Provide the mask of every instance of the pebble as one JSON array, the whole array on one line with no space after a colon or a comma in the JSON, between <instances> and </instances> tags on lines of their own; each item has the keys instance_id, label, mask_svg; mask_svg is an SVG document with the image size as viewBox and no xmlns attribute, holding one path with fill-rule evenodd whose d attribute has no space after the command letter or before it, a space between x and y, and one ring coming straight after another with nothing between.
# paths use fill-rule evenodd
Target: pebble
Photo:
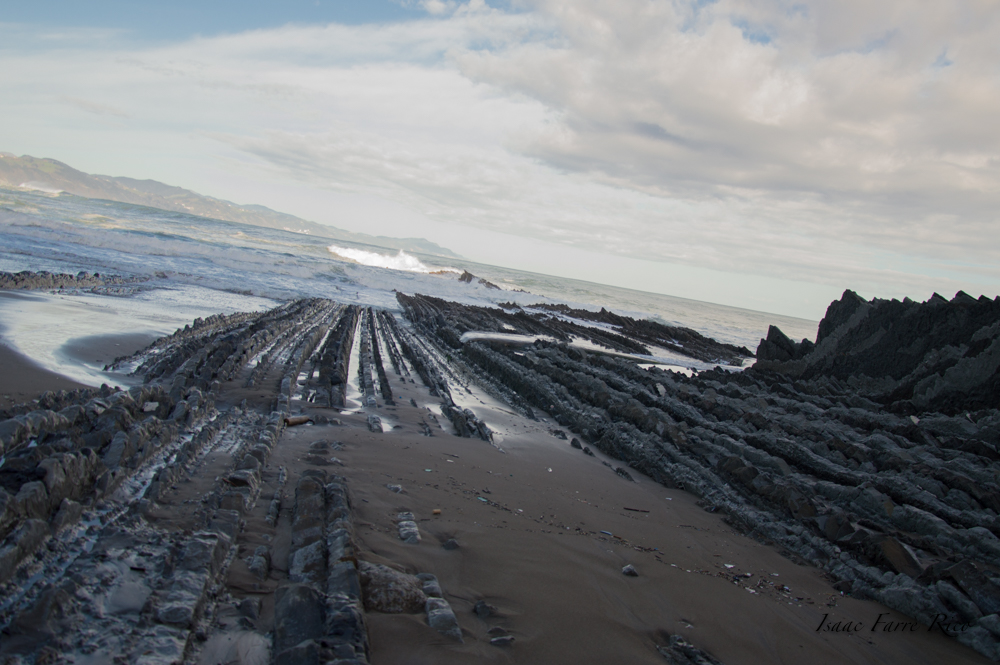
<instances>
[{"instance_id":1,"label":"pebble","mask_svg":"<svg viewBox=\"0 0 1000 665\"><path fill-rule=\"evenodd\" d=\"M497 615L497 608L494 606L489 604L484 601L480 600L473 606L473 611L479 618L484 619Z\"/></svg>"}]
</instances>

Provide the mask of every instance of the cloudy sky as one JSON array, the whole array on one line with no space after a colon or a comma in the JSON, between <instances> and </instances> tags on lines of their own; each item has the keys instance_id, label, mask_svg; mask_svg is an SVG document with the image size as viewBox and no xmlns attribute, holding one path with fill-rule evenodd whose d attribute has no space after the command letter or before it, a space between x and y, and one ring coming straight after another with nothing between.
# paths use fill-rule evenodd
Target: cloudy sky
<instances>
[{"instance_id":1,"label":"cloudy sky","mask_svg":"<svg viewBox=\"0 0 1000 665\"><path fill-rule=\"evenodd\" d=\"M808 1L468 0L143 2L54 0L4 8L0 33L0 151L56 158L84 171L159 180L241 203L257 203L350 230L431 239L473 260L816 319L846 287L876 297L1000 294L1000 6L995 2Z\"/></svg>"}]
</instances>

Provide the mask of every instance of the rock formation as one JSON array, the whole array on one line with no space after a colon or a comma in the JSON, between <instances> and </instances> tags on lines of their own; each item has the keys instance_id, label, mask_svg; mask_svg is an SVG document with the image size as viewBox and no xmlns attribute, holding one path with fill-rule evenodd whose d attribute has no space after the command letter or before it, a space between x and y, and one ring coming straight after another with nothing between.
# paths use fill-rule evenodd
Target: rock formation
<instances>
[{"instance_id":1,"label":"rock formation","mask_svg":"<svg viewBox=\"0 0 1000 665\"><path fill-rule=\"evenodd\" d=\"M57 653L116 654L138 663L176 663L199 649L222 648L235 640L266 662L368 662L364 589L380 576L359 570L348 489L341 478L320 468L292 474L269 463L291 414L304 406L341 407L351 371L359 374L362 400L374 410L395 400L386 373L423 382L458 435L493 442L493 433L474 411L456 401L470 383L527 417L555 420L565 446L584 454L595 448L666 486L685 489L737 529L829 574L844 593L875 599L925 624L966 624L955 638L994 659L1000 659L1000 490L996 476L1000 439L996 376L1000 301L933 298L926 303L862 300L849 291L827 311L815 343L793 342L773 327L758 349L759 364L742 372L718 368L692 375L642 367L629 357L569 346L578 337L624 353L672 338L683 351L726 362L742 359L742 350L604 312L596 314L617 332L574 323L575 315L477 307L420 296L397 295L404 317L320 299L297 300L267 312L208 317L115 364L144 381L126 392L107 388L51 394L0 415L0 595L9 601L0 606L0 656L19 654L39 663ZM436 580L421 575L395 579L409 589L406 611L424 609L430 626L459 641L463 636ZM287 571L275 572L271 537L280 514L291 523ZM516 333L555 340L513 345L500 341L461 341L469 331ZM660 651L668 658L708 658L675 636ZM235 566L260 588L243 599L225 581ZM420 530L410 513L398 514L399 537L418 542ZM273 632L257 630L261 596L274 608ZM322 441L308 450L326 466L333 443ZM168 494L190 509L170 514L158 503ZM373 412L368 424L378 437L384 426Z\"/></svg>"}]
</instances>

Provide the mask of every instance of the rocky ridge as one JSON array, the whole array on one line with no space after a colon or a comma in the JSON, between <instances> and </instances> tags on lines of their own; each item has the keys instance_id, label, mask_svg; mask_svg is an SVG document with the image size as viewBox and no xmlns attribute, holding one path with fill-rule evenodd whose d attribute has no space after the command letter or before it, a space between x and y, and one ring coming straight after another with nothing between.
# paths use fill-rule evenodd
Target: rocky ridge
<instances>
[{"instance_id":1,"label":"rocky ridge","mask_svg":"<svg viewBox=\"0 0 1000 665\"><path fill-rule=\"evenodd\" d=\"M848 289L840 300L832 303L820 324L816 341L793 342L773 325L758 349L758 369L768 369L790 378L811 380L834 379L893 413L909 415L925 412L938 412L949 415L998 408L1000 402L1000 297L990 300L984 296L976 299L960 291L950 302L936 293L926 302L872 299L867 301Z\"/></svg>"},{"instance_id":2,"label":"rocky ridge","mask_svg":"<svg viewBox=\"0 0 1000 665\"><path fill-rule=\"evenodd\" d=\"M23 271L15 273L0 271L0 290L44 290L89 289L97 293L114 294L117 286L119 290L126 285L135 285L148 280L144 277L126 277L81 271L74 275L59 273Z\"/></svg>"},{"instance_id":3,"label":"rocky ridge","mask_svg":"<svg viewBox=\"0 0 1000 665\"><path fill-rule=\"evenodd\" d=\"M310 374L319 366L321 342L358 316L356 310L323 300L303 300L261 313L245 313L201 319L115 365L131 369L146 381L126 391L108 388L44 394L36 403L11 408L0 426L0 584L3 662L46 663L57 654L141 663L176 663L238 651L246 662L298 662L302 653L314 653L325 662L368 662L367 638L362 615L346 489L324 473L304 473L296 481L296 503L282 502L286 473L268 463L288 419L289 401L300 396L299 378L305 364ZM298 547L290 573L271 570L271 546L257 544L247 566L276 588L247 596L228 582L238 552L273 537L281 514L300 515L308 484L319 484L322 503L329 506L318 532L323 544L324 565L316 569ZM304 603L323 616L317 632L303 633L298 614ZM263 600L270 609L271 631L255 631ZM269 516L266 527L245 528L258 513ZM316 537L306 534L300 544L318 547ZM319 610L301 599L316 596Z\"/></svg>"},{"instance_id":4,"label":"rocky ridge","mask_svg":"<svg viewBox=\"0 0 1000 665\"><path fill-rule=\"evenodd\" d=\"M667 486L684 489L702 498L706 510L723 512L735 527L829 573L841 591L877 600L926 624L970 625L956 638L992 658L1000 660L1000 519L1000 485L997 474L1000 415L995 408L982 408L992 380L976 373L978 383L957 384L963 360L992 350L1000 324L991 304L958 297L950 304L933 299L917 308L931 332L916 328L907 348L913 348L922 333L937 341L958 334L957 344L927 343L927 359L914 363L919 370L896 370L905 379L915 372L925 384L950 386L937 392L952 414L920 409L921 403L887 382L881 393L866 389L872 375L822 373L820 361L835 365L857 343L848 361L863 369L865 357L882 364L886 353L857 332L875 327L878 339L891 339L894 305L852 303L848 294L833 306L820 326L819 342L792 344L773 328L758 350L762 363L741 373L716 369L689 376L656 368L642 369L629 360L545 341L518 347L496 342L460 342L462 330L508 330L523 321L518 331L534 334L539 323L521 313L499 313L420 296L398 296L415 329L467 376L530 418L542 411L586 442ZM885 317L860 325L867 312L883 309ZM963 385L973 385L964 403L959 397ZM944 356L951 359L935 365L928 361ZM562 340L556 329L547 334Z\"/></svg>"},{"instance_id":5,"label":"rocky ridge","mask_svg":"<svg viewBox=\"0 0 1000 665\"><path fill-rule=\"evenodd\" d=\"M258 659L238 662L368 662L365 582L350 516L350 493L341 478L321 468L291 473L271 461L288 425L312 418L304 410L343 406L352 370L360 375L361 399L373 410L394 400L384 360L400 378L424 383L460 436L492 441L490 428L460 400L471 383L529 418L550 418L573 435L559 437L585 454L592 446L666 486L686 489L737 528L825 571L844 593L873 598L926 624L969 625L955 637L993 659L1000 659L1000 486L997 475L1000 416L972 391L969 402L952 412L923 410L910 398L864 388L880 375L862 362L844 377L812 370L834 340L848 340L873 306L831 305L815 346L783 342L775 330L761 343L761 365L736 373L718 368L692 375L639 367L633 359L568 346L574 336L622 349L644 342L614 333L549 316L484 308L398 294L407 323L392 314L318 299L296 300L267 312L208 317L115 364L143 378L144 384L124 392L107 388L47 394L36 403L10 409L0 427L0 554L3 576L0 656L45 663L59 653L118 654L139 663L228 661L238 651ZM994 322L973 317L967 351L942 374L991 348ZM432 579L419 579L431 627L453 629ZM527 344L460 340L466 331L513 332L555 339ZM959 302L932 305L931 330L963 320ZM329 467L337 443L324 439L309 445L309 456ZM697 650L672 639L663 657L695 659ZM629 482L629 472L610 464L618 482ZM289 540L286 566L275 542ZM928 345L927 356L938 357L945 346Z\"/></svg>"}]
</instances>

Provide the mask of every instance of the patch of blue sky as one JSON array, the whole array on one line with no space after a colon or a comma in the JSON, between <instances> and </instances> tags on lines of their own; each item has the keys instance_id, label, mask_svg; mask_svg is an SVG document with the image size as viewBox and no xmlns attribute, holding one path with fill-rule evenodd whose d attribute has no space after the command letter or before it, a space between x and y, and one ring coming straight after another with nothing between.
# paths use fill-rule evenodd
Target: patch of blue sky
<instances>
[{"instance_id":1,"label":"patch of blue sky","mask_svg":"<svg viewBox=\"0 0 1000 665\"><path fill-rule=\"evenodd\" d=\"M943 68L948 67L954 64L952 60L948 56L946 47L937 58L932 65L932 67L937 68Z\"/></svg>"},{"instance_id":2,"label":"patch of blue sky","mask_svg":"<svg viewBox=\"0 0 1000 665\"><path fill-rule=\"evenodd\" d=\"M894 28L887 31L880 36L869 41L856 50L861 53L866 54L885 49L890 43L899 33L899 29Z\"/></svg>"},{"instance_id":3,"label":"patch of blue sky","mask_svg":"<svg viewBox=\"0 0 1000 665\"><path fill-rule=\"evenodd\" d=\"M753 25L744 19L736 19L732 21L733 25L741 30L743 38L749 42L759 44L768 44L772 42L772 38L768 32L761 26Z\"/></svg>"},{"instance_id":4,"label":"patch of blue sky","mask_svg":"<svg viewBox=\"0 0 1000 665\"><path fill-rule=\"evenodd\" d=\"M319 24L336 23L348 25L391 23L427 18L428 14L414 3L403 3L389 0L285 0L279 3L269 0L174 0L170 2L135 0L105 0L101 2L81 2L77 0L41 0L37 2L6 3L1 21L6 23L23 24L37 28L64 29L96 28L118 32L134 39L161 41L183 40L191 37L238 33L250 30L275 28L290 24Z\"/></svg>"},{"instance_id":5,"label":"patch of blue sky","mask_svg":"<svg viewBox=\"0 0 1000 665\"><path fill-rule=\"evenodd\" d=\"M710 6L716 4L719 0L692 0L688 3L689 7L689 13L680 28L682 32L688 32L694 29L698 26L702 9Z\"/></svg>"}]
</instances>

